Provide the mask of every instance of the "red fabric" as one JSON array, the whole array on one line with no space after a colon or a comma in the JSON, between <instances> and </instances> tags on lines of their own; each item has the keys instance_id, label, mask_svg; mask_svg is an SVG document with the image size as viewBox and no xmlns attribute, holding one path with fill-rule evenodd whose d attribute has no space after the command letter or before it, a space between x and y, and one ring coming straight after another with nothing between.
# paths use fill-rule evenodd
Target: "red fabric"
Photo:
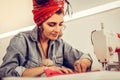
<instances>
[{"instance_id":1,"label":"red fabric","mask_svg":"<svg viewBox=\"0 0 120 80\"><path fill-rule=\"evenodd\" d=\"M117 36L118 34L118 38L120 38L120 34L118 32Z\"/></svg>"},{"instance_id":2,"label":"red fabric","mask_svg":"<svg viewBox=\"0 0 120 80\"><path fill-rule=\"evenodd\" d=\"M116 48L115 52L116 52L120 53L120 48ZM117 33L118 38L120 38L120 33Z\"/></svg>"},{"instance_id":3,"label":"red fabric","mask_svg":"<svg viewBox=\"0 0 120 80\"><path fill-rule=\"evenodd\" d=\"M116 52L120 53L120 48L116 48L115 52Z\"/></svg>"},{"instance_id":4,"label":"red fabric","mask_svg":"<svg viewBox=\"0 0 120 80\"><path fill-rule=\"evenodd\" d=\"M116 52L120 53L120 48L116 48L115 52ZM120 33L117 33L118 38L120 38Z\"/></svg>"},{"instance_id":5,"label":"red fabric","mask_svg":"<svg viewBox=\"0 0 120 80\"><path fill-rule=\"evenodd\" d=\"M57 11L61 8L64 8L64 0L49 0L49 2L42 4L41 5L36 3L35 0L33 0L33 10L32 10L34 18L34 22L38 25L36 26L41 26L39 25L50 17Z\"/></svg>"},{"instance_id":6,"label":"red fabric","mask_svg":"<svg viewBox=\"0 0 120 80\"><path fill-rule=\"evenodd\" d=\"M49 69L45 69L44 71L47 77L51 77L57 75L63 75L63 74L57 71L56 71Z\"/></svg>"},{"instance_id":7,"label":"red fabric","mask_svg":"<svg viewBox=\"0 0 120 80\"><path fill-rule=\"evenodd\" d=\"M63 75L76 74L81 74L76 72L72 73L68 73L68 74L61 73L57 71L52 70L48 68L49 69L45 69L44 71L47 77L51 77L54 76ZM91 70L93 71L89 71L92 72L97 72L101 70Z\"/></svg>"}]
</instances>

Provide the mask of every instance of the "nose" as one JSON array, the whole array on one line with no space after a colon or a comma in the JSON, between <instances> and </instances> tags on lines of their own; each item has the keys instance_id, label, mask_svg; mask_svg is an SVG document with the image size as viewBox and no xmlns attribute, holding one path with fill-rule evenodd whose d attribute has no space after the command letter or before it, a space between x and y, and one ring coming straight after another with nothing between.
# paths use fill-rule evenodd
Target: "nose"
<instances>
[{"instance_id":1,"label":"nose","mask_svg":"<svg viewBox=\"0 0 120 80\"><path fill-rule=\"evenodd\" d=\"M59 26L55 26L54 29L54 31L58 32L62 30L61 29L62 27L58 25Z\"/></svg>"}]
</instances>

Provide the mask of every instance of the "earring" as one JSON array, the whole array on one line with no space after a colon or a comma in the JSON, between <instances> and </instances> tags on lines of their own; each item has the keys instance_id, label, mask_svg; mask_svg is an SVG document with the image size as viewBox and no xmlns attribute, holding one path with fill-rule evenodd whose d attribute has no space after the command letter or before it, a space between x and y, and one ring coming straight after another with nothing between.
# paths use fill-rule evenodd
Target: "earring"
<instances>
[{"instance_id":1,"label":"earring","mask_svg":"<svg viewBox=\"0 0 120 80\"><path fill-rule=\"evenodd\" d=\"M43 31L43 28L40 26L38 27L41 32Z\"/></svg>"},{"instance_id":2,"label":"earring","mask_svg":"<svg viewBox=\"0 0 120 80\"><path fill-rule=\"evenodd\" d=\"M64 23L63 30L65 30L66 26Z\"/></svg>"},{"instance_id":3,"label":"earring","mask_svg":"<svg viewBox=\"0 0 120 80\"><path fill-rule=\"evenodd\" d=\"M37 27L40 29L41 29L41 26Z\"/></svg>"}]
</instances>

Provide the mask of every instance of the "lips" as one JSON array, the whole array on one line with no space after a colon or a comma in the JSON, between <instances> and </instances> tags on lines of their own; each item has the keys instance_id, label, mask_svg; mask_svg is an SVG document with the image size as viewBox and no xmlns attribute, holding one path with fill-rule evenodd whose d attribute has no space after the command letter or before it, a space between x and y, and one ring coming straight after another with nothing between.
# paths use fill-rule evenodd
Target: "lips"
<instances>
[{"instance_id":1,"label":"lips","mask_svg":"<svg viewBox=\"0 0 120 80\"><path fill-rule=\"evenodd\" d=\"M57 34L52 34L53 37L57 37L59 35Z\"/></svg>"}]
</instances>

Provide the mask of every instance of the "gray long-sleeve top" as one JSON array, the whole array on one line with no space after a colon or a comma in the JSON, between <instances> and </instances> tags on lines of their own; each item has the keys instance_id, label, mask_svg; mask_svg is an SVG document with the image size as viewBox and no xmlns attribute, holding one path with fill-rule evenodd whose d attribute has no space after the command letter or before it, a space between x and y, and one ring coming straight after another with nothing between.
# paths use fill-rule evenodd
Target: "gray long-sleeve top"
<instances>
[{"instance_id":1,"label":"gray long-sleeve top","mask_svg":"<svg viewBox=\"0 0 120 80\"><path fill-rule=\"evenodd\" d=\"M22 32L13 37L10 42L9 46L8 46L6 55L4 56L2 65L0 67L0 77L17 76L21 76L23 72L26 68L36 67L41 65L42 63L42 59L41 52L39 48L38 42L38 38L37 27L35 27L32 31ZM91 60L92 61L90 56L88 55L90 54L84 54L83 52L79 51L76 49L72 48L72 46L71 46L60 38L58 40L52 41L49 42L48 54L48 58L52 60L55 64L55 65L60 66L64 66L73 69L73 65L75 60L82 58L87 58Z\"/></svg>"}]
</instances>

